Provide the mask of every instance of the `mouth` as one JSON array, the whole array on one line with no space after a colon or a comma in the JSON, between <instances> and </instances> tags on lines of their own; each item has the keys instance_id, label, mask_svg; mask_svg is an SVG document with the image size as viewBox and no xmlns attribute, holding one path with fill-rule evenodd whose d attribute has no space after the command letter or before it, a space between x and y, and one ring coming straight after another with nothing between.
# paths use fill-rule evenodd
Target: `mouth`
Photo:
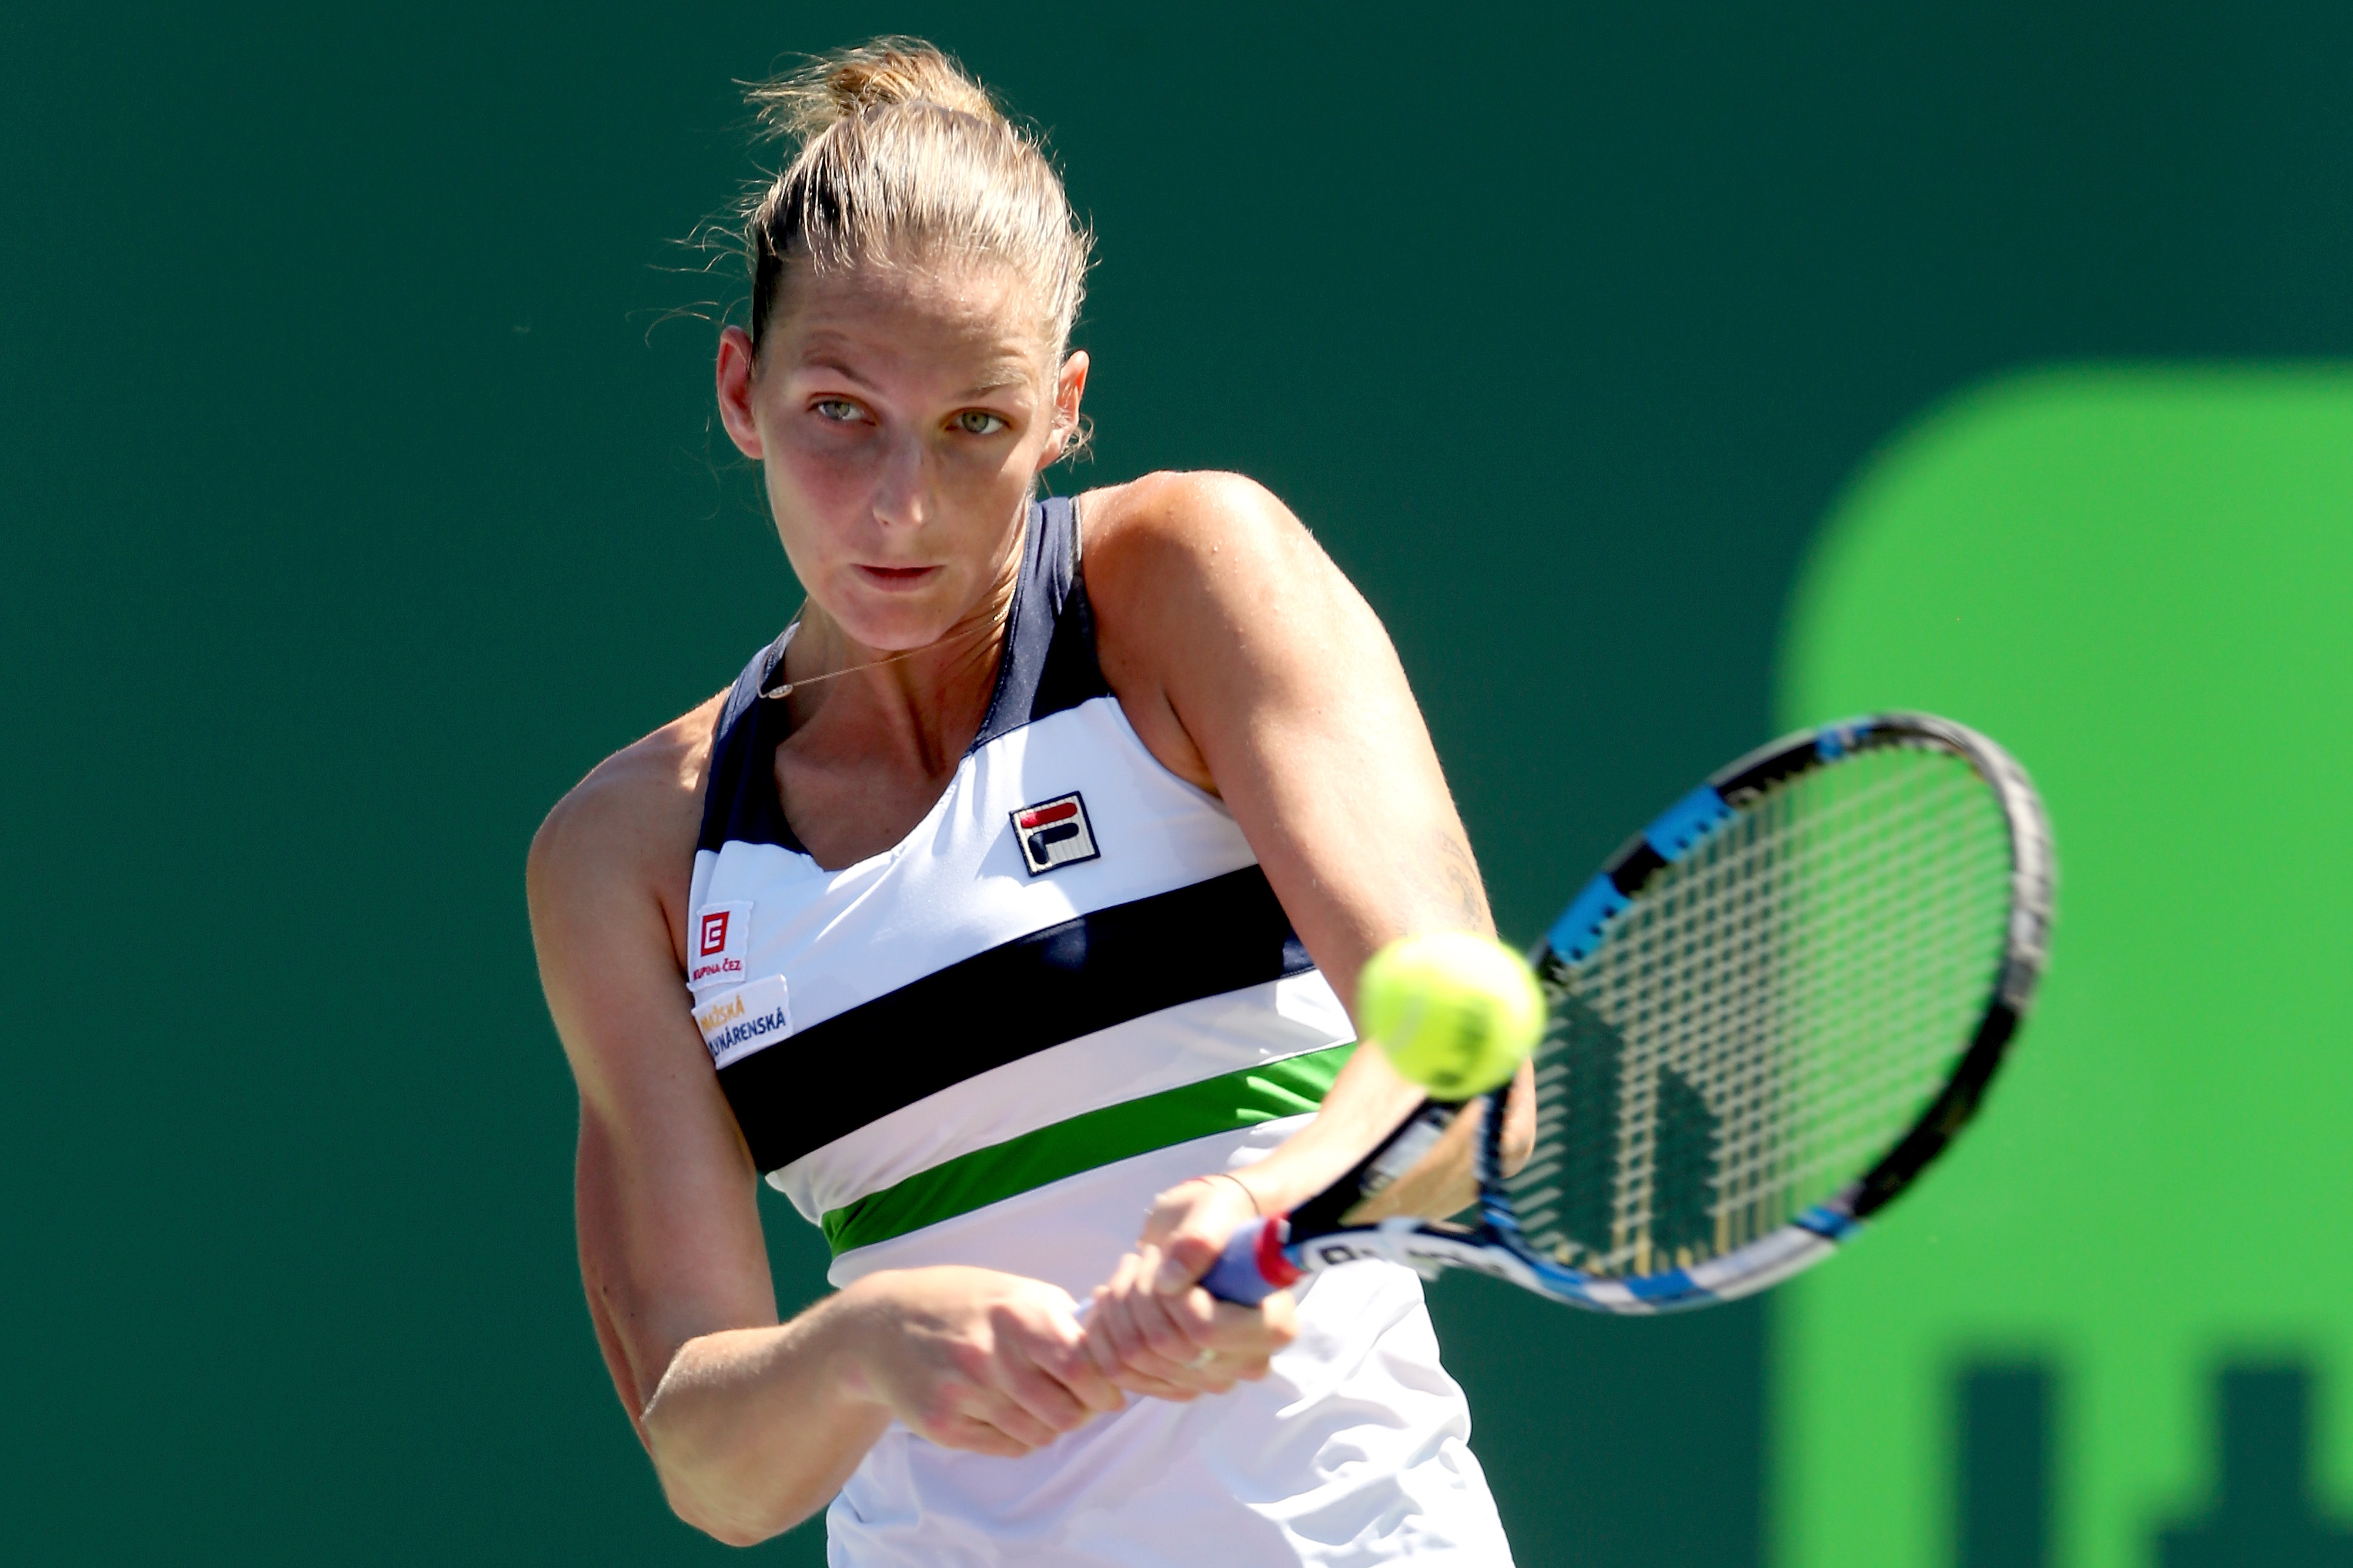
<instances>
[{"instance_id":1,"label":"mouth","mask_svg":"<svg viewBox=\"0 0 2353 1568\"><path fill-rule=\"evenodd\" d=\"M870 585L887 591L906 591L926 585L944 569L937 566L895 567L860 564L854 568L862 580Z\"/></svg>"}]
</instances>

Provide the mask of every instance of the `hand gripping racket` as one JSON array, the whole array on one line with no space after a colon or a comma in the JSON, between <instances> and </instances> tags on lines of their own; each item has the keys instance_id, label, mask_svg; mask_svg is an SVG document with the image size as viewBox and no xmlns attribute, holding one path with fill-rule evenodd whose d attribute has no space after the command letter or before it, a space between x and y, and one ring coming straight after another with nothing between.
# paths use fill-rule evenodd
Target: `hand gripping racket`
<instances>
[{"instance_id":1,"label":"hand gripping racket","mask_svg":"<svg viewBox=\"0 0 2353 1568\"><path fill-rule=\"evenodd\" d=\"M1427 1101L1347 1176L1291 1214L1243 1226L1202 1282L1219 1298L1250 1304L1313 1272L1372 1257L1436 1271L1472 1268L1571 1305L1622 1314L1706 1306L1761 1289L1823 1258L1918 1178L1975 1114L2028 1005L2043 964L2056 868L2044 814L2025 773L1998 745L1956 722L1894 712L1788 736L1731 764L1661 815L1584 887L1531 955L1550 1011L1535 1058L1535 1137L1529 1159L1504 1171L1504 1089L1456 1106ZM1382 1212L1384 1189L1401 1192L1468 1140L1478 1186L1475 1210L1449 1224Z\"/></svg>"}]
</instances>

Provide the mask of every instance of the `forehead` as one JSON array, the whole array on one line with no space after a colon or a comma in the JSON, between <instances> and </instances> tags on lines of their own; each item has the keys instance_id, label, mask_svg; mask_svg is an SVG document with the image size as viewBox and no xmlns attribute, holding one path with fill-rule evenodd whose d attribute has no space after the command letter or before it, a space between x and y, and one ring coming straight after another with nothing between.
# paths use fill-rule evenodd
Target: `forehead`
<instances>
[{"instance_id":1,"label":"forehead","mask_svg":"<svg viewBox=\"0 0 2353 1568\"><path fill-rule=\"evenodd\" d=\"M953 383L960 389L1044 384L1046 347L1029 285L1009 268L987 264L913 266L871 262L852 268L799 270L786 284L786 310L771 322L763 353L779 369L826 368L871 380L902 379Z\"/></svg>"}]
</instances>

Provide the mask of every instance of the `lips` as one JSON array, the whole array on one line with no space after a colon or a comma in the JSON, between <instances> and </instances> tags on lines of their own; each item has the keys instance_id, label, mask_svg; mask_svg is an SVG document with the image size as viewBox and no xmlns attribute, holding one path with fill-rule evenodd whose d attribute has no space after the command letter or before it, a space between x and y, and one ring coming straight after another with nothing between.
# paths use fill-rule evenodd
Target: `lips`
<instances>
[{"instance_id":1,"label":"lips","mask_svg":"<svg viewBox=\"0 0 2353 1568\"><path fill-rule=\"evenodd\" d=\"M855 569L863 580L875 586L886 589L903 589L916 587L927 583L942 569L936 566L894 567L860 564Z\"/></svg>"}]
</instances>

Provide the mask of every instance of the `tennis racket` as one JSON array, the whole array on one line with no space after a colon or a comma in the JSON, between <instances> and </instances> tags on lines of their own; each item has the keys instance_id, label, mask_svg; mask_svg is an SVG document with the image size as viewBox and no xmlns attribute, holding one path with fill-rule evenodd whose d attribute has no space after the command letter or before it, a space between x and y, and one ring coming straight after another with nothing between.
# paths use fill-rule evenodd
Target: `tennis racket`
<instances>
[{"instance_id":1,"label":"tennis racket","mask_svg":"<svg viewBox=\"0 0 2353 1568\"><path fill-rule=\"evenodd\" d=\"M1420 1269L1474 1268L1575 1307L1635 1315L1704 1306L1760 1290L1822 1259L1917 1180L1976 1114L2027 1009L2044 963L2056 868L2044 813L2026 774L1998 745L1957 722L1896 712L1796 733L1733 763L1661 815L1588 881L1531 954L1550 1013L1534 1059L1535 1142L1527 1160L1505 1171L1505 1088L1459 1105L1426 1101L1347 1176L1291 1214L1242 1226L1202 1283L1220 1299L1250 1304L1311 1273L1362 1258L1387 1258ZM1445 1223L1383 1211L1427 1202L1429 1171L1461 1168L1466 1142L1478 1188L1475 1207Z\"/></svg>"}]
</instances>

